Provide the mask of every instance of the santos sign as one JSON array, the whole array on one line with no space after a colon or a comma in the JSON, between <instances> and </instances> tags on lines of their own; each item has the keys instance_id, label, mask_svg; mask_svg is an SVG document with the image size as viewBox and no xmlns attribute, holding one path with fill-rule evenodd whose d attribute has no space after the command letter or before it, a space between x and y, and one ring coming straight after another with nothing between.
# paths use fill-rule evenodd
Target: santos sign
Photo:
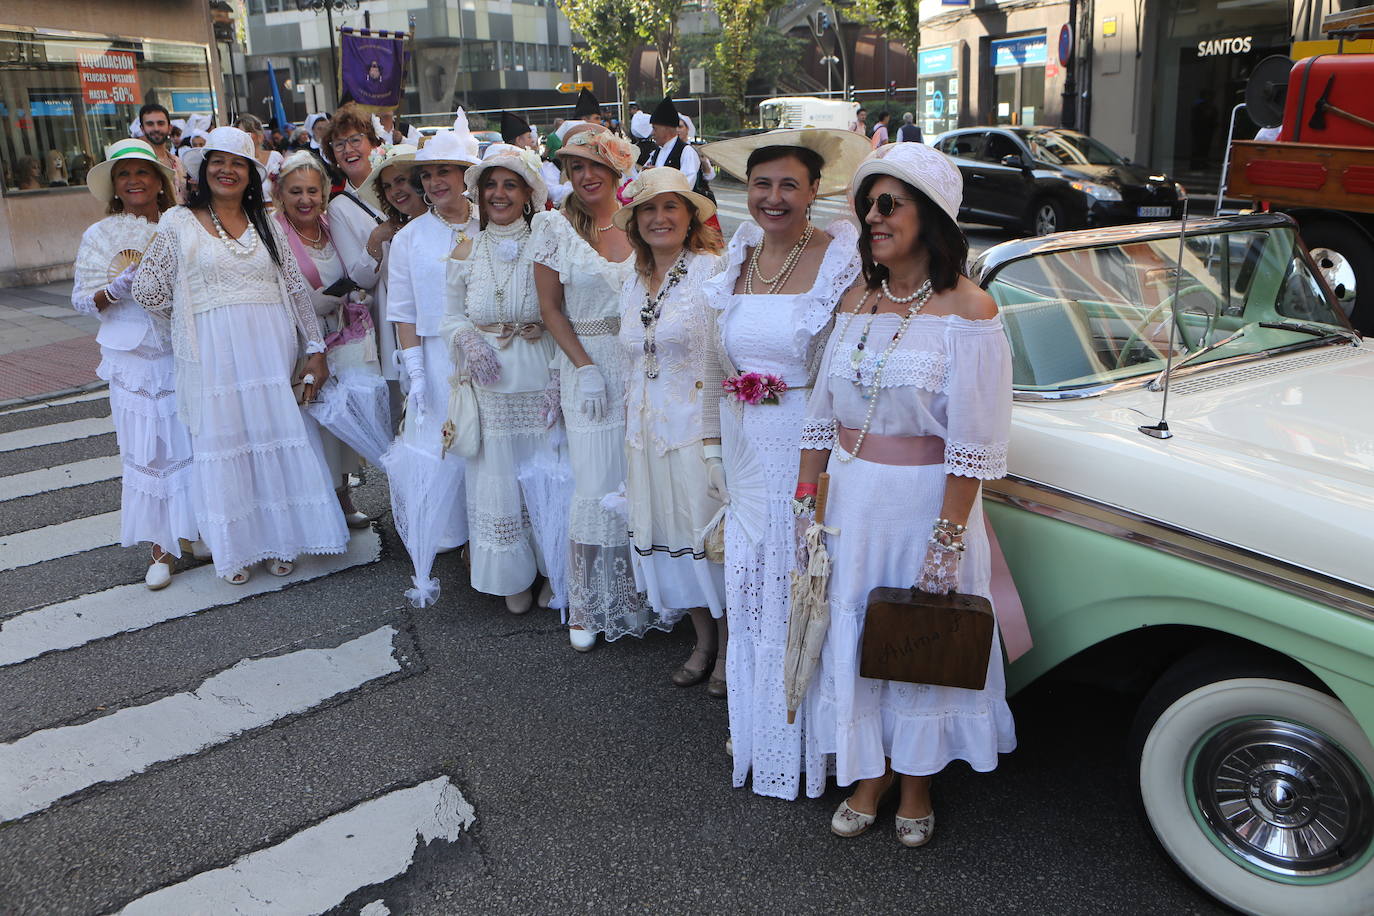
<instances>
[{"instance_id":1,"label":"santos sign","mask_svg":"<svg viewBox=\"0 0 1374 916\"><path fill-rule=\"evenodd\" d=\"M1229 38L1200 41L1197 45L1197 57L1202 57L1231 54L1242 54L1251 52L1253 37L1251 36Z\"/></svg>"}]
</instances>

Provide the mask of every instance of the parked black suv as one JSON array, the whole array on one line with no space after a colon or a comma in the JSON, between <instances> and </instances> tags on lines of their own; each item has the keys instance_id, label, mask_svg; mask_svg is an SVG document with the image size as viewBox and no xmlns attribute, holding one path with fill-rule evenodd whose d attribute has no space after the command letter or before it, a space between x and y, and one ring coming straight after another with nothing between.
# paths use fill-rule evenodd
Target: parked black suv
<instances>
[{"instance_id":1,"label":"parked black suv","mask_svg":"<svg viewBox=\"0 0 1374 916\"><path fill-rule=\"evenodd\" d=\"M1056 231L1179 217L1179 201L1187 195L1182 186L1167 176L1126 160L1100 142L1077 131L1045 127L964 128L945 133L934 141L934 146L954 159L965 180L960 219L1024 229L1034 235L1045 235Z\"/></svg>"}]
</instances>

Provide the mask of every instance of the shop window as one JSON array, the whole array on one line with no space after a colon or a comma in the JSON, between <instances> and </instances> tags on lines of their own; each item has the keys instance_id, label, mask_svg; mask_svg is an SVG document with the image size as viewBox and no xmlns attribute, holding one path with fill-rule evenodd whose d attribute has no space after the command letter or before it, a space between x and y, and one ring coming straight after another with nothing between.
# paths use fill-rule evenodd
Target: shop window
<instances>
[{"instance_id":1,"label":"shop window","mask_svg":"<svg viewBox=\"0 0 1374 916\"><path fill-rule=\"evenodd\" d=\"M993 124L1029 126L1043 123L1045 118L1045 65L1047 61L1047 49L1045 33L1030 35L991 41L989 45L993 92Z\"/></svg>"},{"instance_id":2,"label":"shop window","mask_svg":"<svg viewBox=\"0 0 1374 916\"><path fill-rule=\"evenodd\" d=\"M78 37L34 31L0 31L0 156L5 195L20 194L84 184L88 170L102 159L105 147L127 136L139 109L145 103L160 103L176 117L215 111L206 46L119 38Z\"/></svg>"}]
</instances>

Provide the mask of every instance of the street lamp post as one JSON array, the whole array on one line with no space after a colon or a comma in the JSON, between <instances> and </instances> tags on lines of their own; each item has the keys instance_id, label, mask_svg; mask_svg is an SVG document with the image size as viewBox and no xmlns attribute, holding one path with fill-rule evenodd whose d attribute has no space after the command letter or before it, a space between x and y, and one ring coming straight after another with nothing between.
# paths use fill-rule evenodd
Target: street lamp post
<instances>
[{"instance_id":1,"label":"street lamp post","mask_svg":"<svg viewBox=\"0 0 1374 916\"><path fill-rule=\"evenodd\" d=\"M835 64L839 63L839 58L833 55L827 55L819 61L827 66L827 99L832 93L832 79Z\"/></svg>"},{"instance_id":2,"label":"street lamp post","mask_svg":"<svg viewBox=\"0 0 1374 916\"><path fill-rule=\"evenodd\" d=\"M331 79L335 90L335 104L340 99L339 82L340 78L335 35L332 17L334 11L358 10L361 0L295 0L298 11L304 12L309 11L318 14L321 10L326 14L329 37Z\"/></svg>"}]
</instances>

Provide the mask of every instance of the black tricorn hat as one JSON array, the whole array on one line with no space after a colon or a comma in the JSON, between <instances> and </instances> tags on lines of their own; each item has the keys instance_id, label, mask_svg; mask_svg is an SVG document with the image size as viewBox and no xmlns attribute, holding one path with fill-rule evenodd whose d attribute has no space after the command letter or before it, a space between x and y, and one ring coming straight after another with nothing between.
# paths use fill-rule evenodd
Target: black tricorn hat
<instances>
[{"instance_id":1,"label":"black tricorn hat","mask_svg":"<svg viewBox=\"0 0 1374 916\"><path fill-rule=\"evenodd\" d=\"M584 118L589 115L599 113L601 107L599 102L593 94L585 88L580 90L574 110L574 116L578 118Z\"/></svg>"},{"instance_id":2,"label":"black tricorn hat","mask_svg":"<svg viewBox=\"0 0 1374 916\"><path fill-rule=\"evenodd\" d=\"M518 138L532 129L529 123L519 116L504 110L501 115L500 131L504 142L513 143Z\"/></svg>"},{"instance_id":3,"label":"black tricorn hat","mask_svg":"<svg viewBox=\"0 0 1374 916\"><path fill-rule=\"evenodd\" d=\"M680 115L671 98L664 98L651 114L650 124L671 127L675 129L681 124Z\"/></svg>"}]
</instances>

